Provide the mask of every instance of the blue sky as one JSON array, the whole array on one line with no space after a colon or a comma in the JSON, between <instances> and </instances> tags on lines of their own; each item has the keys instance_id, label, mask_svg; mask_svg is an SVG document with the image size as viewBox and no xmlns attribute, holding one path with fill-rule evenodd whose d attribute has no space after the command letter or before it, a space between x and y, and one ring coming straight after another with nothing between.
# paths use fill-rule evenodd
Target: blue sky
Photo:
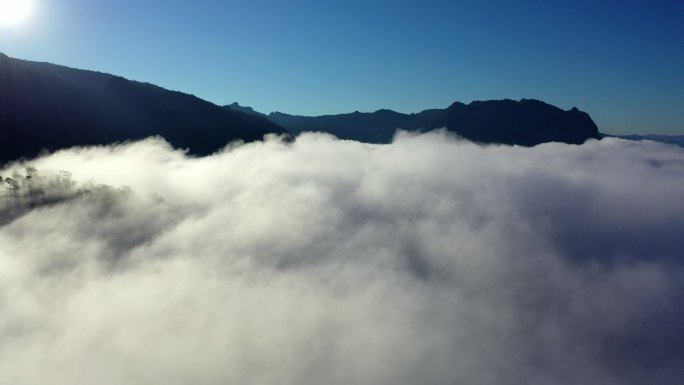
<instances>
[{"instance_id":1,"label":"blue sky","mask_svg":"<svg viewBox=\"0 0 684 385\"><path fill-rule=\"evenodd\" d=\"M567 109L574 106L589 112L604 133L684 133L684 1L555 1L344 1L224 1L35 0L33 16L19 27L0 29L0 50L10 56L108 72L197 95L220 105L236 101L267 113L276 110L295 114L314 115L389 108L403 112L415 112L428 108L443 108L455 101L510 98L537 98Z\"/></svg>"}]
</instances>

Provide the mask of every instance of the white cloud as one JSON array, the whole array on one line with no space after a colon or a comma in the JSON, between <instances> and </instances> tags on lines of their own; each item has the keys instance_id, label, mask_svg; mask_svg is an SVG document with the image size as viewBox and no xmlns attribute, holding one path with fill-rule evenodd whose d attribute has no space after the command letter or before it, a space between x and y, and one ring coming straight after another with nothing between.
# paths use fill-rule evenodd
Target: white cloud
<instances>
[{"instance_id":1,"label":"white cloud","mask_svg":"<svg viewBox=\"0 0 684 385\"><path fill-rule=\"evenodd\" d=\"M0 235L0 383L5 384L376 384L671 384L684 375L683 278L681 236L684 226L684 150L671 146L606 139L577 146L551 143L531 148L474 145L438 132L416 136L400 132L392 145L370 145L305 133L292 144L275 139L234 147L208 158L188 158L157 138L118 146L64 150L30 162L40 173L30 185L2 203ZM70 186L57 171L68 170L76 183Z\"/></svg>"}]
</instances>

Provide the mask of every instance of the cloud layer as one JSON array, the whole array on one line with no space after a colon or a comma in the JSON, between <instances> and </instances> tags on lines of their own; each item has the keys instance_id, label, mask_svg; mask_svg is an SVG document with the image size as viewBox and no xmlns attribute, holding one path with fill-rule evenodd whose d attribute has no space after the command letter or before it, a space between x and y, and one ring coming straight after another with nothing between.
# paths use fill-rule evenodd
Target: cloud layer
<instances>
[{"instance_id":1,"label":"cloud layer","mask_svg":"<svg viewBox=\"0 0 684 385\"><path fill-rule=\"evenodd\" d=\"M0 211L0 383L15 384L447 384L671 384L684 377L684 279L682 237L684 226L684 150L672 146L607 139L576 146L552 143L530 148L476 145L436 132L417 136L400 133L391 145L370 145L306 133L290 144L273 136L262 142L232 146L208 158L189 158L157 138L118 146L70 149L0 171L5 178L15 170L16 189L6 187ZM36 168L27 181L24 166Z\"/></svg>"}]
</instances>

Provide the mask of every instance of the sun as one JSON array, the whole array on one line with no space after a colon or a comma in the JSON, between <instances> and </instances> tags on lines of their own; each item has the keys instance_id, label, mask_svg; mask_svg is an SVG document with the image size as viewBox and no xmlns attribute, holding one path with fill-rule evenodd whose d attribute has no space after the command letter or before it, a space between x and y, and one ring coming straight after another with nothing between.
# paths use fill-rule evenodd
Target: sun
<instances>
[{"instance_id":1,"label":"sun","mask_svg":"<svg viewBox=\"0 0 684 385\"><path fill-rule=\"evenodd\" d=\"M33 1L31 0L0 0L0 26L12 26L21 24L29 15L32 9Z\"/></svg>"}]
</instances>

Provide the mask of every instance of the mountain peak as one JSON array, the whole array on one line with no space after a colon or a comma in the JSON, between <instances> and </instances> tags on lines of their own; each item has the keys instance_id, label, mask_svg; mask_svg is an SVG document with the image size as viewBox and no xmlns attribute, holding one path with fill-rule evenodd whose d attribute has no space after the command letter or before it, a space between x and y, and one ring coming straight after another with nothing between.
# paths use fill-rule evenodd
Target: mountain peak
<instances>
[{"instance_id":1,"label":"mountain peak","mask_svg":"<svg viewBox=\"0 0 684 385\"><path fill-rule=\"evenodd\" d=\"M236 111L248 114L257 116L266 117L266 115L262 113L255 111L252 107L240 105L238 102L234 102L230 104L223 107L225 108L234 111Z\"/></svg>"}]
</instances>

